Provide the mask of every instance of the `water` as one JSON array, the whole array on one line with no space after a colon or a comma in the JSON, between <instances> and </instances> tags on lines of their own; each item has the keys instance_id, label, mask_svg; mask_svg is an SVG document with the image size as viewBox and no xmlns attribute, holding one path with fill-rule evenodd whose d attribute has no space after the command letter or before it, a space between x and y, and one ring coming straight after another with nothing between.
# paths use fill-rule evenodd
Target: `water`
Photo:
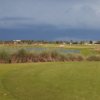
<instances>
[{"instance_id":1,"label":"water","mask_svg":"<svg viewBox=\"0 0 100 100\"><path fill-rule=\"evenodd\" d=\"M54 51L52 50L62 53L80 53L80 50L72 49L60 48L54 48L56 49L52 48L26 48L26 50L31 51L41 52L44 51Z\"/></svg>"}]
</instances>

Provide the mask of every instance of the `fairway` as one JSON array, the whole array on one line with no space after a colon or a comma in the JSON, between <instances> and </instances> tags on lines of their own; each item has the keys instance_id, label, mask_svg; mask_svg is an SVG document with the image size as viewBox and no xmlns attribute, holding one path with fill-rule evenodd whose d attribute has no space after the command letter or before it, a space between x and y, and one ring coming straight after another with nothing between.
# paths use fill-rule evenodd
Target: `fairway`
<instances>
[{"instance_id":1,"label":"fairway","mask_svg":"<svg viewBox=\"0 0 100 100\"><path fill-rule=\"evenodd\" d=\"M64 63L60 62L54 62L50 63L38 63L14 64L0 64L0 100L100 100L100 62L68 62Z\"/></svg>"}]
</instances>

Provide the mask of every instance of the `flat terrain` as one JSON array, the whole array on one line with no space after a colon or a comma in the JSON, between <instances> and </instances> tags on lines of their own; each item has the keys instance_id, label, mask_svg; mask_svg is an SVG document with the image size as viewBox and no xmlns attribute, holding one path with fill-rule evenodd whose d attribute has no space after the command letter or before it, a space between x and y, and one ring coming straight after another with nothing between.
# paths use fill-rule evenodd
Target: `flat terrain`
<instances>
[{"instance_id":1,"label":"flat terrain","mask_svg":"<svg viewBox=\"0 0 100 100\"><path fill-rule=\"evenodd\" d=\"M59 62L57 63L44 63L18 64L0 64L0 100L100 100L100 62L73 62L63 63Z\"/></svg>"}]
</instances>

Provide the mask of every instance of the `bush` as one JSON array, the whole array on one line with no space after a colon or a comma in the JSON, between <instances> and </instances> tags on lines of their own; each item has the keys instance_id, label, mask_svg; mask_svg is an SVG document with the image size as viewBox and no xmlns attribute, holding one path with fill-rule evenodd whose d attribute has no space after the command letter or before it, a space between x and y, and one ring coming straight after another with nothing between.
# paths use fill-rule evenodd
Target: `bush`
<instances>
[{"instance_id":1,"label":"bush","mask_svg":"<svg viewBox=\"0 0 100 100\"><path fill-rule=\"evenodd\" d=\"M73 54L67 54L67 57L68 61L75 61L76 60L76 56Z\"/></svg>"},{"instance_id":2,"label":"bush","mask_svg":"<svg viewBox=\"0 0 100 100\"><path fill-rule=\"evenodd\" d=\"M60 53L59 53L56 51L52 51L51 54L52 61L59 61L60 57Z\"/></svg>"},{"instance_id":3,"label":"bush","mask_svg":"<svg viewBox=\"0 0 100 100\"><path fill-rule=\"evenodd\" d=\"M100 56L96 56L95 55L87 57L87 60L90 61L100 61Z\"/></svg>"},{"instance_id":4,"label":"bush","mask_svg":"<svg viewBox=\"0 0 100 100\"><path fill-rule=\"evenodd\" d=\"M51 53L49 52L45 52L47 51L40 53L40 56L44 58L48 58L51 57Z\"/></svg>"},{"instance_id":5,"label":"bush","mask_svg":"<svg viewBox=\"0 0 100 100\"><path fill-rule=\"evenodd\" d=\"M84 60L83 56L79 55L77 57L77 61L83 61Z\"/></svg>"},{"instance_id":6,"label":"bush","mask_svg":"<svg viewBox=\"0 0 100 100\"><path fill-rule=\"evenodd\" d=\"M10 55L7 51L3 50L1 51L0 52L0 62L3 63L10 63Z\"/></svg>"},{"instance_id":7,"label":"bush","mask_svg":"<svg viewBox=\"0 0 100 100\"><path fill-rule=\"evenodd\" d=\"M25 49L20 49L17 53L18 58L19 57L23 57L27 56L28 53L27 52Z\"/></svg>"},{"instance_id":8,"label":"bush","mask_svg":"<svg viewBox=\"0 0 100 100\"><path fill-rule=\"evenodd\" d=\"M68 57L67 59L66 55L60 55L59 61L65 61L63 62L68 61Z\"/></svg>"},{"instance_id":9,"label":"bush","mask_svg":"<svg viewBox=\"0 0 100 100\"><path fill-rule=\"evenodd\" d=\"M68 61L83 61L84 60L83 56L79 55L72 54L68 54L67 57Z\"/></svg>"},{"instance_id":10,"label":"bush","mask_svg":"<svg viewBox=\"0 0 100 100\"><path fill-rule=\"evenodd\" d=\"M11 55L11 58L12 62L22 63L27 62L27 55L30 53L26 53L28 52L24 49L20 49L19 51Z\"/></svg>"}]
</instances>

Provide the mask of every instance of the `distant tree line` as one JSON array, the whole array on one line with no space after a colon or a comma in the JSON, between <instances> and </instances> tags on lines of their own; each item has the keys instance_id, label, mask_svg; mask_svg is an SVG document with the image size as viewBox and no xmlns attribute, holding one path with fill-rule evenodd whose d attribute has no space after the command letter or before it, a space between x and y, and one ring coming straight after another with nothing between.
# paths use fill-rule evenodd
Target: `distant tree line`
<instances>
[{"instance_id":1,"label":"distant tree line","mask_svg":"<svg viewBox=\"0 0 100 100\"><path fill-rule=\"evenodd\" d=\"M66 41L53 41L39 40L16 40L2 41L1 39L0 44L30 44L28 45L35 44L82 44L80 45L85 44L100 44L100 41L91 41L93 40L87 41L72 41L74 40Z\"/></svg>"}]
</instances>

